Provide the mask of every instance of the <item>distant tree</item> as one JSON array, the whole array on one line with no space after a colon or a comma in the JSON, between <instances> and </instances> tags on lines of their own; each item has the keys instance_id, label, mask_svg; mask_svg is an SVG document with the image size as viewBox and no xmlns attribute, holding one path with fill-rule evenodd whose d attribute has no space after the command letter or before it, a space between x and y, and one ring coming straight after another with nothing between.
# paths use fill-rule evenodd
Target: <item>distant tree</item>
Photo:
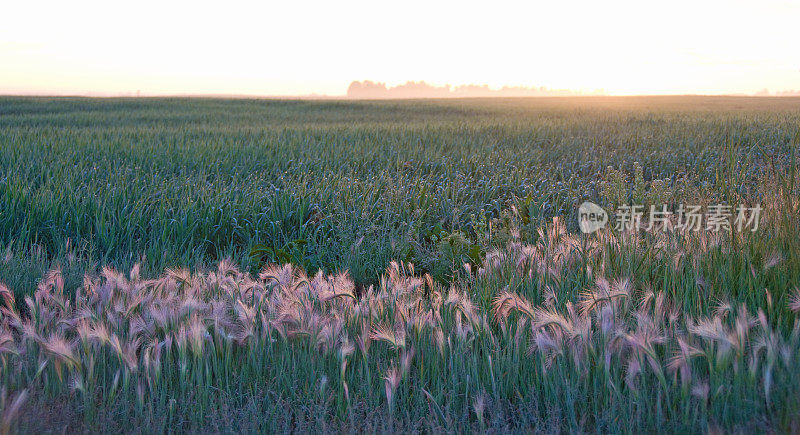
<instances>
[{"instance_id":1,"label":"distant tree","mask_svg":"<svg viewBox=\"0 0 800 435\"><path fill-rule=\"evenodd\" d=\"M353 81L349 86L347 92L347 97L350 98L362 99L379 98L389 98L389 94L385 83L379 83L367 80L363 81Z\"/></svg>"},{"instance_id":2,"label":"distant tree","mask_svg":"<svg viewBox=\"0 0 800 435\"><path fill-rule=\"evenodd\" d=\"M562 89L551 89L543 87L506 86L500 89L492 89L486 84L479 85L471 84L457 86L453 88L449 84L440 87L429 84L423 81L410 81L394 87L387 87L385 83L366 80L364 81L354 81L348 86L347 97L357 99L423 98L486 97L500 96L507 97L556 96L580 95L584 93ZM603 94L597 92L591 94Z\"/></svg>"}]
</instances>

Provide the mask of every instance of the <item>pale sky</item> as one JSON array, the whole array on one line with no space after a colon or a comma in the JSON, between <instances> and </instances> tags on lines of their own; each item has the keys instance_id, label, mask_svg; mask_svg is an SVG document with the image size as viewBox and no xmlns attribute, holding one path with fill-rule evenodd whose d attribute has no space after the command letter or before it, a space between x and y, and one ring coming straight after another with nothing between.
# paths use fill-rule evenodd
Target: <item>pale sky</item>
<instances>
[{"instance_id":1,"label":"pale sky","mask_svg":"<svg viewBox=\"0 0 800 435\"><path fill-rule=\"evenodd\" d=\"M4 0L0 12L0 94L54 94L121 95L139 92L143 95L204 94L298 95L311 94L343 95L352 80L372 80L394 85L410 80L423 80L434 85L485 84L495 87L519 85L591 91L601 89L610 94L715 94L800 89L800 1L616 1L446 1L292 1L268 2L220 1L118 1Z\"/></svg>"}]
</instances>

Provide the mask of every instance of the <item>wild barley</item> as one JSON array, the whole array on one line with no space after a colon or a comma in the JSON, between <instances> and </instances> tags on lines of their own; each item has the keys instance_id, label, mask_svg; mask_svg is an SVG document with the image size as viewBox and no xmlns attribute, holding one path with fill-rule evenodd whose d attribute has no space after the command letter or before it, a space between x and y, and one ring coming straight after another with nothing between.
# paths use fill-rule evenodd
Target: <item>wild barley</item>
<instances>
[{"instance_id":1,"label":"wild barley","mask_svg":"<svg viewBox=\"0 0 800 435\"><path fill-rule=\"evenodd\" d=\"M434 329L433 334L434 342L438 351L440 356L444 356L445 348L446 344L445 342L444 331L438 326Z\"/></svg>"},{"instance_id":2,"label":"wild barley","mask_svg":"<svg viewBox=\"0 0 800 435\"><path fill-rule=\"evenodd\" d=\"M0 332L0 357L6 354L12 353L13 354L18 354L18 349L13 335L10 331L4 330Z\"/></svg>"},{"instance_id":3,"label":"wild barley","mask_svg":"<svg viewBox=\"0 0 800 435\"><path fill-rule=\"evenodd\" d=\"M563 334L560 330L550 332L546 331L539 331L535 332L528 350L528 354L533 354L539 351L545 358L545 364L549 367L554 362L556 358L563 355L567 349Z\"/></svg>"},{"instance_id":4,"label":"wild barley","mask_svg":"<svg viewBox=\"0 0 800 435\"><path fill-rule=\"evenodd\" d=\"M386 324L378 324L372 329L369 338L376 341L384 341L396 348L401 348L405 347L405 333L402 329Z\"/></svg>"},{"instance_id":5,"label":"wild barley","mask_svg":"<svg viewBox=\"0 0 800 435\"><path fill-rule=\"evenodd\" d=\"M110 333L108 327L105 323L101 322L96 322L88 325L88 329L86 331L86 338L94 341L101 345L106 344L110 342Z\"/></svg>"},{"instance_id":6,"label":"wild barley","mask_svg":"<svg viewBox=\"0 0 800 435\"><path fill-rule=\"evenodd\" d=\"M484 413L486 405L486 396L485 392L479 392L475 397L473 404L473 409L481 427L481 429L485 427L484 417Z\"/></svg>"},{"instance_id":7,"label":"wild barley","mask_svg":"<svg viewBox=\"0 0 800 435\"><path fill-rule=\"evenodd\" d=\"M408 372L411 366L412 361L415 354L414 348L410 348L403 351L401 355L401 360L400 358L401 363L400 367L401 369L401 373L405 376Z\"/></svg>"},{"instance_id":8,"label":"wild barley","mask_svg":"<svg viewBox=\"0 0 800 435\"><path fill-rule=\"evenodd\" d=\"M668 369L672 374L680 373L683 385L689 385L692 378L692 359L703 354L701 350L689 345L683 337L677 337L679 348L669 360L667 364Z\"/></svg>"},{"instance_id":9,"label":"wild barley","mask_svg":"<svg viewBox=\"0 0 800 435\"><path fill-rule=\"evenodd\" d=\"M733 309L730 303L721 299L716 305L714 309L714 313L715 317L719 317L724 320L727 316Z\"/></svg>"},{"instance_id":10,"label":"wild barley","mask_svg":"<svg viewBox=\"0 0 800 435\"><path fill-rule=\"evenodd\" d=\"M800 288L795 287L788 300L788 306L790 310L796 313L800 312Z\"/></svg>"},{"instance_id":11,"label":"wild barley","mask_svg":"<svg viewBox=\"0 0 800 435\"><path fill-rule=\"evenodd\" d=\"M556 327L560 328L562 332L568 336L571 336L573 332L573 325L571 321L556 311L551 309L537 308L534 311L532 326L535 329L542 329L552 327Z\"/></svg>"},{"instance_id":12,"label":"wild barley","mask_svg":"<svg viewBox=\"0 0 800 435\"><path fill-rule=\"evenodd\" d=\"M192 352L195 358L200 358L203 352L203 345L208 334L207 329L203 322L203 320L196 316L192 318L189 324L188 335ZM135 358L135 350L132 356Z\"/></svg>"},{"instance_id":13,"label":"wild barley","mask_svg":"<svg viewBox=\"0 0 800 435\"><path fill-rule=\"evenodd\" d=\"M696 323L689 323L688 328L690 333L691 333L709 341L717 343L724 347L728 347L732 345L728 332L723 326L719 317L711 317L713 318L702 319Z\"/></svg>"},{"instance_id":14,"label":"wild barley","mask_svg":"<svg viewBox=\"0 0 800 435\"><path fill-rule=\"evenodd\" d=\"M45 350L59 361L67 365L68 367L73 368L80 365L80 360L75 356L73 346L61 336L54 334L47 337L42 343Z\"/></svg>"},{"instance_id":15,"label":"wild barley","mask_svg":"<svg viewBox=\"0 0 800 435\"><path fill-rule=\"evenodd\" d=\"M607 304L611 304L610 306L615 307L618 301L626 301L630 296L632 286L628 279L617 280L612 284L608 282L605 278L598 277L596 281L596 286L595 290L585 290L581 292L579 307L582 313L587 314Z\"/></svg>"},{"instance_id":16,"label":"wild barley","mask_svg":"<svg viewBox=\"0 0 800 435\"><path fill-rule=\"evenodd\" d=\"M360 334L356 336L356 342L362 355L366 358L367 355L372 342L372 340L369 326L367 322L361 322L361 330Z\"/></svg>"},{"instance_id":17,"label":"wild barley","mask_svg":"<svg viewBox=\"0 0 800 435\"><path fill-rule=\"evenodd\" d=\"M631 354L628 358L625 371L625 381L628 387L634 390L638 390L638 385L636 381L637 376L642 372L641 364L639 359L636 354Z\"/></svg>"},{"instance_id":18,"label":"wild barley","mask_svg":"<svg viewBox=\"0 0 800 435\"><path fill-rule=\"evenodd\" d=\"M385 392L390 411L394 409L394 399L395 393L399 385L402 378L402 374L400 370L396 367L392 367L386 371L386 375L383 377L385 386Z\"/></svg>"},{"instance_id":19,"label":"wild barley","mask_svg":"<svg viewBox=\"0 0 800 435\"><path fill-rule=\"evenodd\" d=\"M0 298L1 296L5 305L5 309L12 313L15 309L15 298L13 293L4 283L0 282Z\"/></svg>"},{"instance_id":20,"label":"wild barley","mask_svg":"<svg viewBox=\"0 0 800 435\"><path fill-rule=\"evenodd\" d=\"M505 320L512 311L517 311L527 316L532 319L537 315L530 303L524 298L514 293L507 291L503 291L496 296L492 302L493 316L496 322L501 322Z\"/></svg>"}]
</instances>

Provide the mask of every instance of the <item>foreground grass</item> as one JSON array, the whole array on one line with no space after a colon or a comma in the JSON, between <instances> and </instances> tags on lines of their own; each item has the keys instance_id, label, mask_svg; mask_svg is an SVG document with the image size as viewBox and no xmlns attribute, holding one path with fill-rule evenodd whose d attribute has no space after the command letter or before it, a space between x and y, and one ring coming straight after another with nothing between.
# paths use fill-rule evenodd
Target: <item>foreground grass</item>
<instances>
[{"instance_id":1,"label":"foreground grass","mask_svg":"<svg viewBox=\"0 0 800 435\"><path fill-rule=\"evenodd\" d=\"M655 232L602 233L579 237L569 234L557 218L533 245L516 242L486 255L483 266L443 288L427 274L418 275L411 264L392 263L377 285L359 293L348 274L309 276L291 265L268 266L255 279L226 261L206 274L173 269L157 279L140 279L138 267L125 275L106 268L99 277L87 277L73 297L67 296L59 270L50 271L26 300L29 316L20 315L11 291L2 287L2 371L4 424L22 428L62 425L72 429L129 428L132 422L144 430L373 430L555 430L611 432L740 430L755 431L795 431L800 421L798 362L800 358L800 291L796 286L800 263L779 250L785 243L796 243L796 223L778 219L785 213L797 213L800 200L772 198L781 207L771 207L761 233Z\"/></svg>"}]
</instances>

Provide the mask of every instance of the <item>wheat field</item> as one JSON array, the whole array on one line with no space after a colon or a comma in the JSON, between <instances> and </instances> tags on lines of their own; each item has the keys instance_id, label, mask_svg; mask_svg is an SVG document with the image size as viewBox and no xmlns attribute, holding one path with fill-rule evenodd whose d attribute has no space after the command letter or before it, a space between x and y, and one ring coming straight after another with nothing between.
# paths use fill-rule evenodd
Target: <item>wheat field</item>
<instances>
[{"instance_id":1,"label":"wheat field","mask_svg":"<svg viewBox=\"0 0 800 435\"><path fill-rule=\"evenodd\" d=\"M800 172L796 162L800 136L800 98L690 97L613 97L390 101L293 101L289 100L2 98L0 104L0 427L3 432L60 431L161 432L654 432L797 432L800 428ZM608 228L586 235L579 230L579 205L586 200L612 211L626 205L758 205L763 209L757 229Z\"/></svg>"}]
</instances>

